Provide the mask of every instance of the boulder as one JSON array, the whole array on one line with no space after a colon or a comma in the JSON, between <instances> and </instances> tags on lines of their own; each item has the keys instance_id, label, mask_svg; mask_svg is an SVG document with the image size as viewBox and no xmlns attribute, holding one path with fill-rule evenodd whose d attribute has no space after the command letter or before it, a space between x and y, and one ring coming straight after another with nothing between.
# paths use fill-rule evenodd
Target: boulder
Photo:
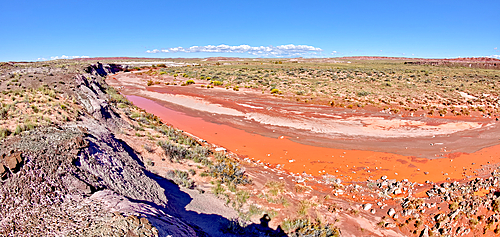
<instances>
[{"instance_id":1,"label":"boulder","mask_svg":"<svg viewBox=\"0 0 500 237\"><path fill-rule=\"evenodd\" d=\"M14 173L18 171L21 166L23 161L23 156L22 158L21 152L16 152L8 156L5 157L5 162L8 168Z\"/></svg>"},{"instance_id":2,"label":"boulder","mask_svg":"<svg viewBox=\"0 0 500 237\"><path fill-rule=\"evenodd\" d=\"M394 208L390 208L387 213L391 218L396 212Z\"/></svg>"}]
</instances>

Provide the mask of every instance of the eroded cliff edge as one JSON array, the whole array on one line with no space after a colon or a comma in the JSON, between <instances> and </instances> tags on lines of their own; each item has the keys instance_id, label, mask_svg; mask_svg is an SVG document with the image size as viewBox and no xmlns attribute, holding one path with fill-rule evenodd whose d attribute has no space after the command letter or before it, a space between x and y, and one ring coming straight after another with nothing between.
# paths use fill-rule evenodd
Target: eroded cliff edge
<instances>
[{"instance_id":1,"label":"eroded cliff edge","mask_svg":"<svg viewBox=\"0 0 500 237\"><path fill-rule=\"evenodd\" d=\"M113 134L128 125L109 105L103 77L122 69L117 65L104 65L100 63L86 67L82 71L77 68L58 68L38 67L2 64L2 78L13 78L25 75L17 85L7 85L2 91L22 94L27 92L19 102L26 103L26 113L32 112L37 104L37 97L35 91L50 90L58 92L45 103L56 101L72 99L76 108L82 109L68 114L55 110L51 112L63 114L66 121L52 121L47 124L39 125L35 120L35 126L1 130L4 138L0 142L0 174L2 179L0 189L0 235L22 236L35 234L49 236L115 235L168 236L189 236L204 235L202 231L197 230L180 220L165 213L164 209L168 202L165 194L166 190L160 186L144 168L140 155ZM5 109L2 103L3 120L11 118L15 111ZM58 120L48 112L46 117ZM30 99L29 91L34 95Z\"/></svg>"}]
</instances>

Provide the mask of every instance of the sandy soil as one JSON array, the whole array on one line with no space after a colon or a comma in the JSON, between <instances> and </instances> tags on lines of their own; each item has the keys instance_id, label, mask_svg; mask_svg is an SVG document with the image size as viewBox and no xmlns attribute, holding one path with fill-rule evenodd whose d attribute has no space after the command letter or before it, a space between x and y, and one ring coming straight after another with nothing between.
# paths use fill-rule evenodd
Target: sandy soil
<instances>
[{"instance_id":1,"label":"sandy soil","mask_svg":"<svg viewBox=\"0 0 500 237\"><path fill-rule=\"evenodd\" d=\"M435 118L422 116L414 117L405 117L368 109L357 110L333 108L327 106L294 102L247 89L235 91L218 88L208 89L200 87L202 80L191 86L169 86L163 85L145 86L148 78L129 73L122 73L109 78L107 82L118 89L138 106L156 115L176 127L247 158L295 173L305 172L317 176L328 174L347 180L365 180L370 177L377 178L385 175L399 180L404 179L420 182L427 180L438 181L449 179L460 179L475 176L484 164L497 163L500 157L500 141L497 134L500 130L500 125L493 119L470 117ZM173 80L166 77L164 81Z\"/></svg>"}]
</instances>

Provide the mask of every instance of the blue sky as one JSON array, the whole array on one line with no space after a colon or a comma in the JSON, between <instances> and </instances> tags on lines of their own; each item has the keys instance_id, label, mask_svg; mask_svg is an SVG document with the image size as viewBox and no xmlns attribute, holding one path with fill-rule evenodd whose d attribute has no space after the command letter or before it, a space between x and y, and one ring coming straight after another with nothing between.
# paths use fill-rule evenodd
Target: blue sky
<instances>
[{"instance_id":1,"label":"blue sky","mask_svg":"<svg viewBox=\"0 0 500 237\"><path fill-rule=\"evenodd\" d=\"M223 1L219 0L183 1L92 1L70 0L52 1L2 0L0 18L0 61L35 61L40 58L48 59L65 56L114 57L206 57L223 56L246 57L296 57L385 56L434 58L484 56L500 57L500 0L480 1L441 0L399 1L351 1L347 0L311 1L259 1Z\"/></svg>"}]
</instances>

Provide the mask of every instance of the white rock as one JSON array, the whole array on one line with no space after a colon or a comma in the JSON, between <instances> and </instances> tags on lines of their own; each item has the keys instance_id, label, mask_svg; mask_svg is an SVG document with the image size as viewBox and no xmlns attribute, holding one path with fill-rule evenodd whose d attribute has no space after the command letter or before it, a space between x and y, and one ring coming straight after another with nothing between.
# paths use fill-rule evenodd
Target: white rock
<instances>
[{"instance_id":1,"label":"white rock","mask_svg":"<svg viewBox=\"0 0 500 237\"><path fill-rule=\"evenodd\" d=\"M226 149L222 147L219 147L214 150L217 152L222 151L226 151Z\"/></svg>"},{"instance_id":2,"label":"white rock","mask_svg":"<svg viewBox=\"0 0 500 237\"><path fill-rule=\"evenodd\" d=\"M395 208L390 208L388 212L387 213L390 217L395 216L393 215L397 212L393 209Z\"/></svg>"}]
</instances>

